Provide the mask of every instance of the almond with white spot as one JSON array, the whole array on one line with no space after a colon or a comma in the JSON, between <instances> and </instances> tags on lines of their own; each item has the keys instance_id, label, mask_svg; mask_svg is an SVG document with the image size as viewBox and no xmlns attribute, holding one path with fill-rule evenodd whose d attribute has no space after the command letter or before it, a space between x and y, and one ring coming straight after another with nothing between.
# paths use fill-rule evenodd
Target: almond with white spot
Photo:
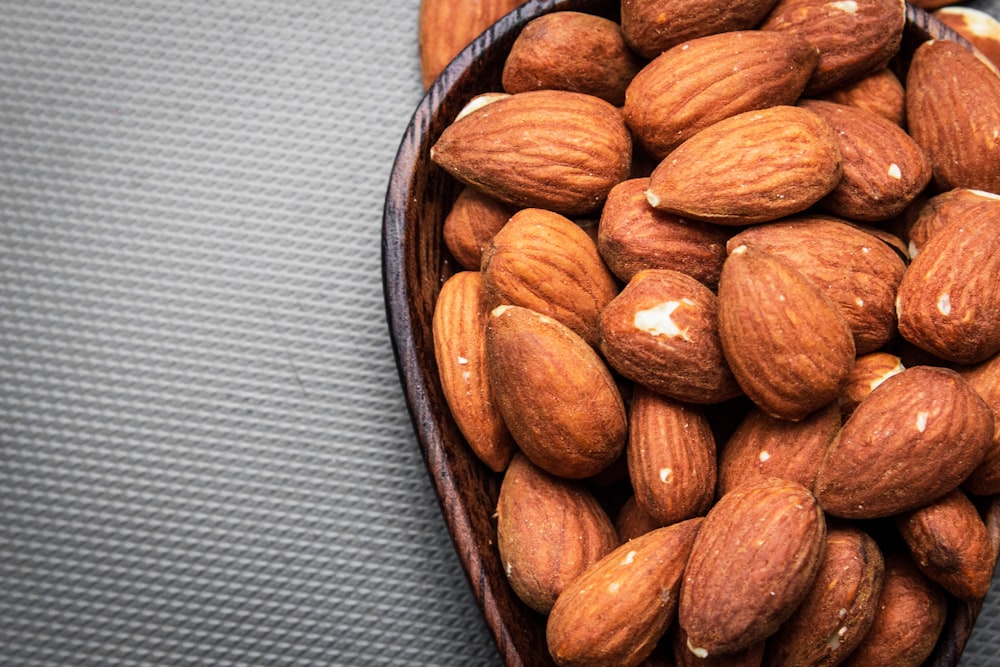
<instances>
[{"instance_id":1,"label":"almond with white spot","mask_svg":"<svg viewBox=\"0 0 1000 667\"><path fill-rule=\"evenodd\" d=\"M679 272L661 269L649 269L638 272L621 292L609 303L600 315L600 349L609 366L625 377L675 399L695 403L716 403L740 395L740 390L725 361L717 329L717 298L711 290L690 276Z\"/></svg>"},{"instance_id":2,"label":"almond with white spot","mask_svg":"<svg viewBox=\"0 0 1000 667\"><path fill-rule=\"evenodd\" d=\"M735 652L704 657L700 657L691 652L688 646L688 637L681 626L675 624L670 633L671 645L674 662L674 667L761 667L766 643L763 640L745 649Z\"/></svg>"},{"instance_id":3,"label":"almond with white spot","mask_svg":"<svg viewBox=\"0 0 1000 667\"><path fill-rule=\"evenodd\" d=\"M956 188L933 196L921 205L916 217L907 227L908 256L914 260L932 236L955 221L985 217L996 221L1000 220L1000 195L963 188ZM993 224L1000 228L1000 221Z\"/></svg>"},{"instance_id":4,"label":"almond with white spot","mask_svg":"<svg viewBox=\"0 0 1000 667\"><path fill-rule=\"evenodd\" d=\"M915 366L887 379L858 406L830 446L819 471L815 485L815 494L826 511L832 516L860 519L886 517L926 505L956 489L981 462L989 449L994 427L992 412L986 403L958 373L941 367Z\"/></svg>"},{"instance_id":5,"label":"almond with white spot","mask_svg":"<svg viewBox=\"0 0 1000 667\"><path fill-rule=\"evenodd\" d=\"M1000 22L993 16L981 10L965 6L953 6L939 9L933 12L933 16L968 40L984 56L996 67L1000 68Z\"/></svg>"},{"instance_id":6,"label":"almond with white spot","mask_svg":"<svg viewBox=\"0 0 1000 667\"><path fill-rule=\"evenodd\" d=\"M905 368L900 357L886 352L872 352L858 357L838 400L842 417L845 419L851 415L860 403L887 379L902 372Z\"/></svg>"},{"instance_id":7,"label":"almond with white spot","mask_svg":"<svg viewBox=\"0 0 1000 667\"><path fill-rule=\"evenodd\" d=\"M693 519L658 529L629 541L603 558L568 586L558 598L548 618L546 628L547 645L554 662L561 667L593 667L598 665L637 666L650 655L675 618L679 588L692 545L701 527L703 519Z\"/></svg>"},{"instance_id":8,"label":"almond with white spot","mask_svg":"<svg viewBox=\"0 0 1000 667\"><path fill-rule=\"evenodd\" d=\"M716 476L716 448L713 432L704 411L700 408L682 403L638 386L632 396L627 451L629 474L637 505L663 526L706 514L714 499Z\"/></svg>"},{"instance_id":9,"label":"almond with white spot","mask_svg":"<svg viewBox=\"0 0 1000 667\"><path fill-rule=\"evenodd\" d=\"M618 536L611 521L595 497L583 484L563 479L545 472L533 464L521 453L512 459L501 484L497 508L497 547L507 578L518 597L530 607L542 614L548 613L561 592L591 566L618 546Z\"/></svg>"}]
</instances>

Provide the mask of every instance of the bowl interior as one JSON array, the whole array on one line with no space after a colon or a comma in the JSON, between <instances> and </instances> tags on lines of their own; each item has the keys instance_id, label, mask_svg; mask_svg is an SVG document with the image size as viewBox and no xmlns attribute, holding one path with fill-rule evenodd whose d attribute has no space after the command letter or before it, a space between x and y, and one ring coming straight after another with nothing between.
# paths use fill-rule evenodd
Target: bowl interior
<instances>
[{"instance_id":1,"label":"bowl interior","mask_svg":"<svg viewBox=\"0 0 1000 667\"><path fill-rule=\"evenodd\" d=\"M608 0L532 0L499 21L462 52L426 93L405 133L390 178L383 219L382 250L383 283L391 338L404 394L418 440L445 519L469 583L506 665L552 665L545 644L544 619L519 601L508 584L496 548L494 515L501 476L488 469L474 457L451 417L442 392L434 356L431 325L435 302L442 283L458 268L443 244L442 223L461 186L429 160L430 147L469 100L481 93L501 90L500 75L504 59L523 26L535 17L555 11L572 10L618 18L620 3ZM941 667L956 665L982 604L954 602L940 644L927 664ZM928 38L948 38L969 44L924 12L907 6L907 27L898 66L904 68L911 49ZM1000 513L994 504L984 510L996 549L1000 551Z\"/></svg>"}]
</instances>

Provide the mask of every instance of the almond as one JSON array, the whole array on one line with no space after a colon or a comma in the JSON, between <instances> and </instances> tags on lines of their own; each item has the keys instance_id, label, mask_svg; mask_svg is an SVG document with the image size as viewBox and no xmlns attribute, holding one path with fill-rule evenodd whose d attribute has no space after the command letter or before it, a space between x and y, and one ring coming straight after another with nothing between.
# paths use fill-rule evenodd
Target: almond
<instances>
[{"instance_id":1,"label":"almond","mask_svg":"<svg viewBox=\"0 0 1000 667\"><path fill-rule=\"evenodd\" d=\"M836 304L850 327L858 355L870 352L889 342L896 332L895 297L906 267L899 255L866 230L833 217L813 215L790 218L782 221L751 227L730 239L727 247L731 250L742 245L762 250L784 259L806 276L821 291Z\"/></svg>"},{"instance_id":2,"label":"almond","mask_svg":"<svg viewBox=\"0 0 1000 667\"><path fill-rule=\"evenodd\" d=\"M855 348L852 333L838 306L788 261L747 245L742 245L733 249L724 266L719 286L719 333L725 356L734 375L745 393L767 414L783 419L798 420L835 400L842 390L855 359Z\"/></svg>"},{"instance_id":3,"label":"almond","mask_svg":"<svg viewBox=\"0 0 1000 667\"><path fill-rule=\"evenodd\" d=\"M714 499L716 476L716 450L714 437L704 410L684 404L637 386L631 404L627 453L629 473L637 505L661 525L665 526L706 514Z\"/></svg>"},{"instance_id":4,"label":"almond","mask_svg":"<svg viewBox=\"0 0 1000 667\"><path fill-rule=\"evenodd\" d=\"M908 252L909 258L914 260L932 236L945 227L960 219L964 219L985 217L1000 221L1000 195L962 188L956 188L936 195L928 199L920 208L918 214L907 230Z\"/></svg>"},{"instance_id":5,"label":"almond","mask_svg":"<svg viewBox=\"0 0 1000 667\"><path fill-rule=\"evenodd\" d=\"M846 419L852 414L859 404L887 379L902 372L905 368L900 357L886 352L872 352L858 357L838 400L842 417Z\"/></svg>"},{"instance_id":6,"label":"almond","mask_svg":"<svg viewBox=\"0 0 1000 667\"><path fill-rule=\"evenodd\" d=\"M851 83L886 67L900 49L905 21L905 3L901 0L846 0L831 2L827 0L779 0L760 27L764 30L788 31L800 35L819 49L820 61L806 89L806 95L814 95Z\"/></svg>"},{"instance_id":7,"label":"almond","mask_svg":"<svg viewBox=\"0 0 1000 667\"><path fill-rule=\"evenodd\" d=\"M514 452L514 442L494 403L486 366L486 343L485 332L487 312L483 305L480 273L467 271L455 274L444 283L438 296L432 320L432 331L436 362L443 392L452 416L473 452L492 470L499 472L505 468Z\"/></svg>"},{"instance_id":8,"label":"almond","mask_svg":"<svg viewBox=\"0 0 1000 667\"><path fill-rule=\"evenodd\" d=\"M483 249L514 213L515 209L473 189L466 187L461 191L445 219L443 226L443 238L446 246L460 266L465 269L478 271L481 267Z\"/></svg>"},{"instance_id":9,"label":"almond","mask_svg":"<svg viewBox=\"0 0 1000 667\"><path fill-rule=\"evenodd\" d=\"M883 221L902 213L931 180L930 162L919 145L899 126L871 112L855 107L819 100L806 100L799 104L825 119L836 132L843 161L843 178L834 190L821 201L820 205L831 213L854 220L870 222Z\"/></svg>"},{"instance_id":10,"label":"almond","mask_svg":"<svg viewBox=\"0 0 1000 667\"><path fill-rule=\"evenodd\" d=\"M692 39L719 33L743 30L755 27L767 14L777 0L672 0L668 8L659 0L623 0L621 4L621 25L627 41L640 55L651 60L667 49Z\"/></svg>"},{"instance_id":11,"label":"almond","mask_svg":"<svg viewBox=\"0 0 1000 667\"><path fill-rule=\"evenodd\" d=\"M757 408L752 408L740 423L721 451L719 462L717 495L721 496L738 487L771 477L793 481L811 489L826 451L841 426L840 413L834 402L797 422L770 417Z\"/></svg>"},{"instance_id":12,"label":"almond","mask_svg":"<svg viewBox=\"0 0 1000 667\"><path fill-rule=\"evenodd\" d=\"M675 618L679 588L692 545L701 526L702 519L692 519L653 531L630 541L603 558L567 587L559 597L547 621L546 634L549 651L557 665L568 667L596 667L602 665L629 667L637 666L650 655Z\"/></svg>"},{"instance_id":13,"label":"almond","mask_svg":"<svg viewBox=\"0 0 1000 667\"><path fill-rule=\"evenodd\" d=\"M684 576L678 611L680 625L688 636L688 647L696 656L706 657L743 650L773 634L792 614L810 590L821 563L826 533L823 512L807 489L796 483L770 479L754 485L742 486L723 496L705 518L692 550Z\"/></svg>"},{"instance_id":14,"label":"almond","mask_svg":"<svg viewBox=\"0 0 1000 667\"><path fill-rule=\"evenodd\" d=\"M672 650L676 667L761 667L765 648L765 642L759 642L743 650L730 653L719 654L702 658L693 654L689 648L687 635L680 626L676 625L670 633Z\"/></svg>"},{"instance_id":15,"label":"almond","mask_svg":"<svg viewBox=\"0 0 1000 667\"><path fill-rule=\"evenodd\" d=\"M789 620L768 640L765 662L769 667L834 667L856 648L872 625L878 606L884 578L885 563L880 549L874 539L856 527L832 527L828 531L823 559L814 583L805 599Z\"/></svg>"},{"instance_id":16,"label":"almond","mask_svg":"<svg viewBox=\"0 0 1000 667\"><path fill-rule=\"evenodd\" d=\"M517 37L505 62L502 74L502 84L505 91L512 93L549 89L565 90L593 95L617 106L623 105L626 87L642 66L642 62L626 43L619 24L603 17L572 11L557 11L530 21Z\"/></svg>"},{"instance_id":17,"label":"almond","mask_svg":"<svg viewBox=\"0 0 1000 667\"><path fill-rule=\"evenodd\" d=\"M816 203L835 188L842 176L841 157L836 137L828 124L812 112L793 106L776 106L766 109L738 114L709 126L688 139L669 155L652 173L647 198L652 206L685 217L723 224L740 225L764 222L800 212Z\"/></svg>"},{"instance_id":18,"label":"almond","mask_svg":"<svg viewBox=\"0 0 1000 667\"><path fill-rule=\"evenodd\" d=\"M623 543L663 526L659 522L642 509L636 501L635 496L631 495L622 505L615 520L615 526Z\"/></svg>"},{"instance_id":19,"label":"almond","mask_svg":"<svg viewBox=\"0 0 1000 667\"><path fill-rule=\"evenodd\" d=\"M431 150L432 160L461 182L478 188L496 199L522 208L537 207L569 215L589 213L600 206L613 186L630 176L632 139L619 110L607 102L591 95L567 91L545 90L520 93L499 99L469 112L447 127Z\"/></svg>"},{"instance_id":20,"label":"almond","mask_svg":"<svg viewBox=\"0 0 1000 667\"><path fill-rule=\"evenodd\" d=\"M985 360L1000 351L1000 291L995 289L996 277L1000 275L1000 235L995 217L983 210L959 218L936 233L926 244L907 269L900 283L897 298L897 313L900 333L905 339L940 358L962 364L974 364Z\"/></svg>"},{"instance_id":21,"label":"almond","mask_svg":"<svg viewBox=\"0 0 1000 667\"><path fill-rule=\"evenodd\" d=\"M892 70L887 67L856 81L826 92L821 98L838 103L854 106L876 114L899 126L905 123L905 93L902 83Z\"/></svg>"},{"instance_id":22,"label":"almond","mask_svg":"<svg viewBox=\"0 0 1000 667\"><path fill-rule=\"evenodd\" d=\"M798 99L818 61L818 50L803 39L791 34L748 30L709 35L684 42L663 53L641 70L632 81L626 93L624 111L626 122L642 145L655 156L662 158L691 136L717 122L740 113L780 105L792 104Z\"/></svg>"},{"instance_id":23,"label":"almond","mask_svg":"<svg viewBox=\"0 0 1000 667\"><path fill-rule=\"evenodd\" d=\"M598 344L600 314L618 293L618 287L613 276L603 263L593 239L574 222L556 213L539 209L524 209L515 214L484 248L482 259L483 288L488 309L504 304L523 306L549 316L563 323L593 346Z\"/></svg>"},{"instance_id":24,"label":"almond","mask_svg":"<svg viewBox=\"0 0 1000 667\"><path fill-rule=\"evenodd\" d=\"M914 53L906 79L906 107L909 132L930 158L934 180L940 189L967 188L1000 193L1000 170L996 167L1000 159L1000 77L988 66L964 47L954 42L942 40L924 42Z\"/></svg>"},{"instance_id":25,"label":"almond","mask_svg":"<svg viewBox=\"0 0 1000 667\"><path fill-rule=\"evenodd\" d=\"M877 610L871 627L859 645L841 664L846 667L869 667L873 665L908 667L919 667L931 654L943 629L947 616L948 602L943 590L936 584L925 577L905 554L887 554L885 558L885 574Z\"/></svg>"},{"instance_id":26,"label":"almond","mask_svg":"<svg viewBox=\"0 0 1000 667\"><path fill-rule=\"evenodd\" d=\"M950 27L971 43L984 56L996 67L1000 67L1000 21L983 11L970 7L962 7L952 6L939 9L933 12L933 17Z\"/></svg>"},{"instance_id":27,"label":"almond","mask_svg":"<svg viewBox=\"0 0 1000 667\"><path fill-rule=\"evenodd\" d=\"M815 494L826 511L833 516L864 519L890 516L925 505L955 490L982 461L990 446L994 425L990 408L959 374L948 369L917 365L888 378L857 407L829 448L816 480Z\"/></svg>"},{"instance_id":28,"label":"almond","mask_svg":"<svg viewBox=\"0 0 1000 667\"><path fill-rule=\"evenodd\" d=\"M519 598L535 611L544 614L549 612L561 592L591 566L618 546L617 534L610 520L592 493L581 483L563 479L547 473L533 464L521 453L513 458L501 484L497 508L497 547L508 579Z\"/></svg>"},{"instance_id":29,"label":"almond","mask_svg":"<svg viewBox=\"0 0 1000 667\"><path fill-rule=\"evenodd\" d=\"M486 332L487 370L497 406L515 441L532 462L551 473L568 478L590 477L611 465L625 448L627 422L624 405L614 379L596 352L581 338L559 322L529 309L516 306L501 306L490 312Z\"/></svg>"},{"instance_id":30,"label":"almond","mask_svg":"<svg viewBox=\"0 0 1000 667\"><path fill-rule=\"evenodd\" d=\"M740 389L726 363L718 333L716 296L710 289L686 274L662 269L649 269L638 272L628 284L603 310L600 317L600 350L608 364L625 377L675 399L695 403L717 403L739 395Z\"/></svg>"},{"instance_id":31,"label":"almond","mask_svg":"<svg viewBox=\"0 0 1000 667\"><path fill-rule=\"evenodd\" d=\"M992 443L984 460L973 472L963 485L967 492L978 495L992 495L1000 493L1000 354L975 366L962 368L959 372L976 392L983 398L990 407L994 416L994 430Z\"/></svg>"},{"instance_id":32,"label":"almond","mask_svg":"<svg viewBox=\"0 0 1000 667\"><path fill-rule=\"evenodd\" d=\"M942 586L947 592L962 600L982 600L988 592L996 562L987 528L974 505L961 490L956 490L931 504L896 517L895 522L911 553L916 564L925 575Z\"/></svg>"},{"instance_id":33,"label":"almond","mask_svg":"<svg viewBox=\"0 0 1000 667\"><path fill-rule=\"evenodd\" d=\"M613 188L602 210L598 231L598 247L601 256L610 270L622 281L627 283L635 274L644 269L669 269L688 274L712 289L716 286L726 254L725 245L730 234L725 227L681 218L652 208L646 198L649 178L635 178L624 181Z\"/></svg>"}]
</instances>

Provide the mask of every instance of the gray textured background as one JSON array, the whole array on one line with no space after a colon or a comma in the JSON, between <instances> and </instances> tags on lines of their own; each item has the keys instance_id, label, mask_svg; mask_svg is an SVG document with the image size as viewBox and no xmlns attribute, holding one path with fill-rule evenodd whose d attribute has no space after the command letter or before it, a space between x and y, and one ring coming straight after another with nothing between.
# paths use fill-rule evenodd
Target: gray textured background
<instances>
[{"instance_id":1,"label":"gray textured background","mask_svg":"<svg viewBox=\"0 0 1000 667\"><path fill-rule=\"evenodd\" d=\"M384 317L379 250L381 207L396 146L420 96L416 38L418 0L378 4L365 0L204 2L200 0L0 1L0 665L498 665L499 659L471 598L428 482L398 386ZM1000 611L995 600L984 615L962 665L998 665Z\"/></svg>"}]
</instances>

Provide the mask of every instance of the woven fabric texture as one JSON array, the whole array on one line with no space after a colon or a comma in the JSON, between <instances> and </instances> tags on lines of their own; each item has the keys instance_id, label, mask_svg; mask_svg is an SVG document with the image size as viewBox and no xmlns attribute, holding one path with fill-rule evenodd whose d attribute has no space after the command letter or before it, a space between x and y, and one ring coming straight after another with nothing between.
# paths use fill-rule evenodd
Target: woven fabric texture
<instances>
[{"instance_id":1,"label":"woven fabric texture","mask_svg":"<svg viewBox=\"0 0 1000 667\"><path fill-rule=\"evenodd\" d=\"M500 665L447 535L403 402L386 327L380 269L381 208L397 144L421 95L416 38L418 0L378 3L361 0L75 0L0 0L0 664L21 667L140 665ZM996 586L962 665L995 665L1000 651L1000 586Z\"/></svg>"}]
</instances>

